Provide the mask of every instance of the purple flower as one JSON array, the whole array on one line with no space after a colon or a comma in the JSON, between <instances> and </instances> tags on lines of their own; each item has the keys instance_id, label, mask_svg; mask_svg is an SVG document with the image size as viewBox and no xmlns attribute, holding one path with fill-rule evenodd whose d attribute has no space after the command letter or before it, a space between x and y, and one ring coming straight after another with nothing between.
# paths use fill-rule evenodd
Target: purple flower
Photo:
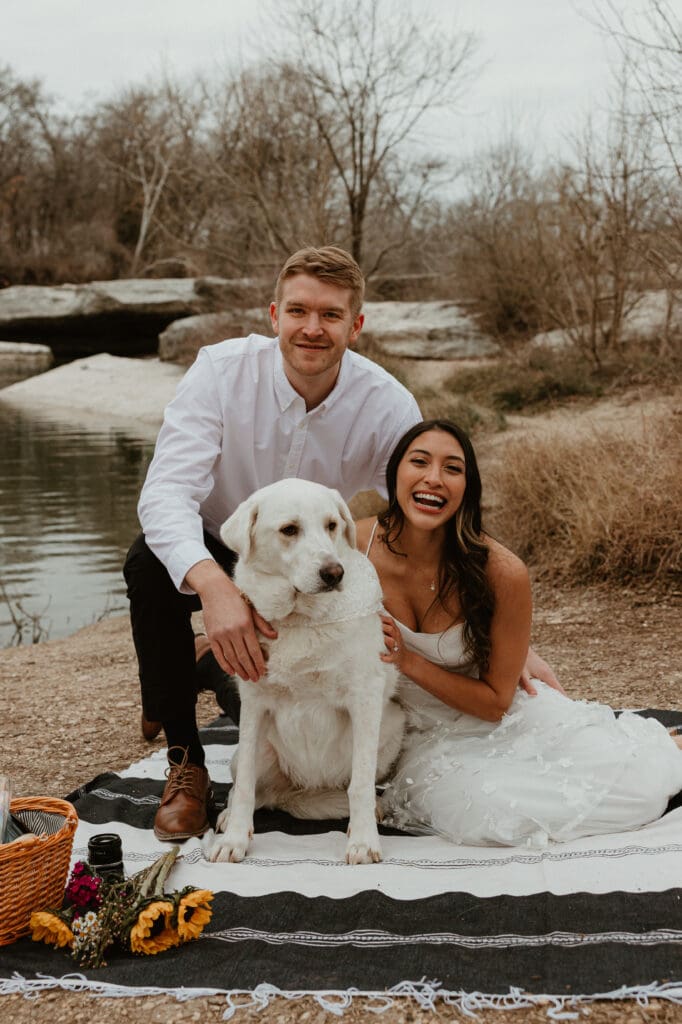
<instances>
[{"instance_id":1,"label":"purple flower","mask_svg":"<svg viewBox=\"0 0 682 1024\"><path fill-rule=\"evenodd\" d=\"M101 904L101 896L100 891L102 880L99 876L90 874L88 866L82 862L77 862L73 869L65 891L66 898L77 910L78 914L91 909L98 909Z\"/></svg>"}]
</instances>

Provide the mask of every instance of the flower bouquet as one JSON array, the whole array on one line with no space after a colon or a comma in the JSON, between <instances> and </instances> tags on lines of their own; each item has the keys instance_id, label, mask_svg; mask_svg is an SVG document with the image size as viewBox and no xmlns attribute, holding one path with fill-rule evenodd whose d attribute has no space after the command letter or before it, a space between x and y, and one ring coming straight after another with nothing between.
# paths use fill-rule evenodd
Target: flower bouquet
<instances>
[{"instance_id":1,"label":"flower bouquet","mask_svg":"<svg viewBox=\"0 0 682 1024\"><path fill-rule=\"evenodd\" d=\"M212 892L189 887L168 893L164 892L164 885L180 849L176 846L156 860L150 867L123 881L112 881L93 873L87 864L79 861L74 865L65 892L67 907L33 912L30 921L32 938L54 946L69 948L74 959L82 966L97 967L105 965L105 955L113 949L153 955L198 937L211 918Z\"/></svg>"}]
</instances>

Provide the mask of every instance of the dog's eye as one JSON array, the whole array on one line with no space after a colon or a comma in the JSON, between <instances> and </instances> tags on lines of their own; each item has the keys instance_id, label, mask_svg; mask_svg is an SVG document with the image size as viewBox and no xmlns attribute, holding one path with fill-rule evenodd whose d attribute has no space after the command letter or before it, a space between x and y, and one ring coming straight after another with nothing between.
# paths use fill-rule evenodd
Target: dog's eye
<instances>
[{"instance_id":1,"label":"dog's eye","mask_svg":"<svg viewBox=\"0 0 682 1024\"><path fill-rule=\"evenodd\" d=\"M299 527L295 524L289 524L280 528L279 532L284 536L291 537L296 536L299 532Z\"/></svg>"},{"instance_id":2,"label":"dog's eye","mask_svg":"<svg viewBox=\"0 0 682 1024\"><path fill-rule=\"evenodd\" d=\"M327 524L327 528L330 533L332 533L336 530L337 526L338 525L336 521L331 521Z\"/></svg>"}]
</instances>

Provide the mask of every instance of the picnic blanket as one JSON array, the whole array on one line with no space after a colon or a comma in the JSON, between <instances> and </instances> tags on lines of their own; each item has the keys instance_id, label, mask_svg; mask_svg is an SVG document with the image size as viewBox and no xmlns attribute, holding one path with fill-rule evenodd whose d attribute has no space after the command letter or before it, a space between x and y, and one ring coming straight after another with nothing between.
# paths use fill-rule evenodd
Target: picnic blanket
<instances>
[{"instance_id":1,"label":"picnic blanket","mask_svg":"<svg viewBox=\"0 0 682 1024\"><path fill-rule=\"evenodd\" d=\"M457 847L436 836L410 836L382 828L383 864L351 867L343 863L346 822L301 822L279 812L257 812L256 831L245 863L213 865L204 859L199 840L186 841L169 881L171 888L193 885L215 891L213 919L197 941L153 957L113 956L105 968L76 971L68 954L25 939L0 950L0 992L32 993L47 988L88 989L108 996L166 992L183 999L198 995L226 993L226 1018L240 1005L264 1005L274 996L314 995L323 1006L338 1012L356 995L373 996L378 1010L406 997L427 1008L442 1000L465 1011L488 1007L522 1007L544 1002L555 1014L595 999L664 998L682 1004L682 802L678 797L661 819L634 832L583 839L542 849ZM149 864L168 846L155 840L151 825L164 786L165 750L116 773L104 773L69 796L80 814L72 860L86 859L88 839L97 832L117 831L122 837L126 871L131 873ZM219 806L226 801L230 783L229 763L239 734L228 718L219 719L201 733ZM682 724L682 713L650 711L667 725Z\"/></svg>"}]
</instances>

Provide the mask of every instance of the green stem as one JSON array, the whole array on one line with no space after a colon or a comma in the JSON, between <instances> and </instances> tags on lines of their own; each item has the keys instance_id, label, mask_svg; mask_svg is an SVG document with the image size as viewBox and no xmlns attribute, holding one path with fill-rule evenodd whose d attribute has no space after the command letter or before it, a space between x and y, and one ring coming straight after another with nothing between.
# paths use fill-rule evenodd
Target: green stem
<instances>
[{"instance_id":1,"label":"green stem","mask_svg":"<svg viewBox=\"0 0 682 1024\"><path fill-rule=\"evenodd\" d=\"M154 889L154 895L159 895L163 894L164 884L174 864L179 852L179 846L175 846L165 855L164 862L159 871Z\"/></svg>"},{"instance_id":2,"label":"green stem","mask_svg":"<svg viewBox=\"0 0 682 1024\"><path fill-rule=\"evenodd\" d=\"M164 854L155 861L148 870L144 878L143 884L140 888L140 896L144 898L148 895L153 884L166 858L167 854Z\"/></svg>"}]
</instances>

